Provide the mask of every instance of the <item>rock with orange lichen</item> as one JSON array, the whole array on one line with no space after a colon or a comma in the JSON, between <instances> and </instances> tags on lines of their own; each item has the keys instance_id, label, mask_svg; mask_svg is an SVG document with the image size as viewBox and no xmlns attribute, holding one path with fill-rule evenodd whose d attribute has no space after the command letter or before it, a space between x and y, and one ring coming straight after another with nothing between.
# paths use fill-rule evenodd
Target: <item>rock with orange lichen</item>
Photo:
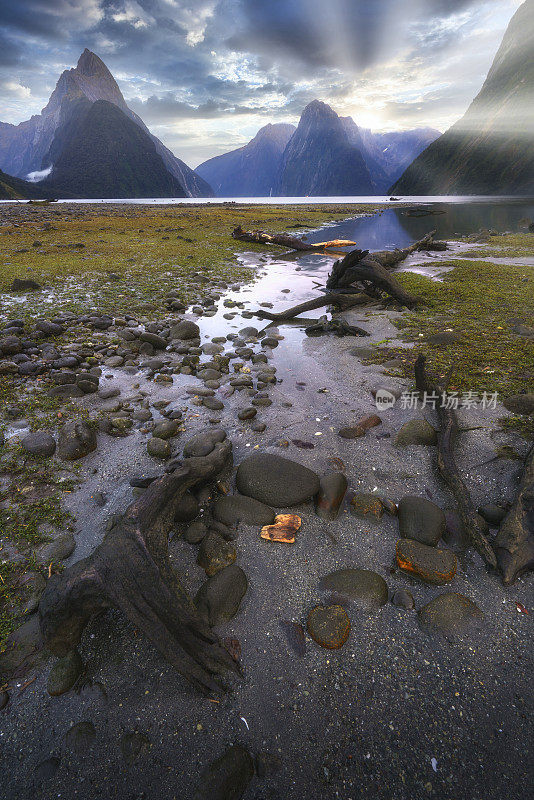
<instances>
[{"instance_id":1,"label":"rock with orange lichen","mask_svg":"<svg viewBox=\"0 0 534 800\"><path fill-rule=\"evenodd\" d=\"M400 569L428 583L442 585L451 581L455 576L457 569L457 560L455 554L451 551L425 545L417 541L409 539L399 539L396 546L396 560Z\"/></svg>"},{"instance_id":2,"label":"rock with orange lichen","mask_svg":"<svg viewBox=\"0 0 534 800\"><path fill-rule=\"evenodd\" d=\"M307 621L307 630L313 640L323 647L329 649L338 649L346 642L350 632L351 626L350 620L345 610L339 605L330 605L326 606L317 606L310 611Z\"/></svg>"},{"instance_id":3,"label":"rock with orange lichen","mask_svg":"<svg viewBox=\"0 0 534 800\"><path fill-rule=\"evenodd\" d=\"M358 492L352 497L350 505L351 513L361 518L379 521L382 517L384 513L384 506L379 497L371 493Z\"/></svg>"}]
</instances>

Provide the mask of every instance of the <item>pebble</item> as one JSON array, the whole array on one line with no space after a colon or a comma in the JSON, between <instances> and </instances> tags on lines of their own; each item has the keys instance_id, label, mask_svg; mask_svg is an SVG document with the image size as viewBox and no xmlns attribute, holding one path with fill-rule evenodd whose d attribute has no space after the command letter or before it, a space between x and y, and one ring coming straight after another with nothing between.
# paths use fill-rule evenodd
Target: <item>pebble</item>
<instances>
[{"instance_id":1,"label":"pebble","mask_svg":"<svg viewBox=\"0 0 534 800\"><path fill-rule=\"evenodd\" d=\"M350 619L344 609L339 605L331 605L329 606L317 606L310 611L307 620L307 630L313 640L323 647L329 649L337 649L343 646L347 640L351 629Z\"/></svg>"},{"instance_id":2,"label":"pebble","mask_svg":"<svg viewBox=\"0 0 534 800\"><path fill-rule=\"evenodd\" d=\"M435 445L437 442L437 435L435 430L425 419L414 419L405 423L398 432L394 441L395 446L428 445Z\"/></svg>"},{"instance_id":3,"label":"pebble","mask_svg":"<svg viewBox=\"0 0 534 800\"><path fill-rule=\"evenodd\" d=\"M235 548L216 532L210 531L201 543L197 559L197 564L203 568L208 576L212 576L225 567L234 563L236 559L237 555Z\"/></svg>"},{"instance_id":4,"label":"pebble","mask_svg":"<svg viewBox=\"0 0 534 800\"><path fill-rule=\"evenodd\" d=\"M223 568L205 582L198 591L194 601L199 612L206 620L210 626L216 626L231 619L237 614L239 607L248 587L248 582L245 574L239 566L233 564Z\"/></svg>"},{"instance_id":5,"label":"pebble","mask_svg":"<svg viewBox=\"0 0 534 800\"><path fill-rule=\"evenodd\" d=\"M348 484L346 476L342 473L337 472L324 475L320 480L320 488L315 500L315 509L318 516L323 519L328 520L333 520L337 518L346 493Z\"/></svg>"},{"instance_id":6,"label":"pebble","mask_svg":"<svg viewBox=\"0 0 534 800\"><path fill-rule=\"evenodd\" d=\"M433 503L425 498L414 496L405 496L399 501L397 512L398 512L399 530L401 537L415 540L424 544L435 546L443 535L446 527L445 513Z\"/></svg>"},{"instance_id":7,"label":"pebble","mask_svg":"<svg viewBox=\"0 0 534 800\"><path fill-rule=\"evenodd\" d=\"M455 635L478 626L484 618L484 614L472 600L459 593L447 592L436 597L418 610L418 620L421 627L427 631L447 635Z\"/></svg>"},{"instance_id":8,"label":"pebble","mask_svg":"<svg viewBox=\"0 0 534 800\"><path fill-rule=\"evenodd\" d=\"M147 451L150 456L160 459L168 459L171 454L171 446L169 442L163 439L153 437L147 441Z\"/></svg>"},{"instance_id":9,"label":"pebble","mask_svg":"<svg viewBox=\"0 0 534 800\"><path fill-rule=\"evenodd\" d=\"M386 581L377 573L371 570L356 568L346 568L330 573L322 578L319 585L323 591L330 591L354 601L361 606L369 608L377 608L388 602L388 587Z\"/></svg>"}]
</instances>

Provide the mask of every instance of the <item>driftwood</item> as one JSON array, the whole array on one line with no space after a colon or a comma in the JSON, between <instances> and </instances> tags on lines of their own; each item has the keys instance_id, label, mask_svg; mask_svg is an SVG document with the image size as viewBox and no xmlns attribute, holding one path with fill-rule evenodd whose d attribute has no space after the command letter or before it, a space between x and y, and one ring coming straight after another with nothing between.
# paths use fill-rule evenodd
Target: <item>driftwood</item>
<instances>
[{"instance_id":1,"label":"driftwood","mask_svg":"<svg viewBox=\"0 0 534 800\"><path fill-rule=\"evenodd\" d=\"M343 311L351 308L357 305L365 304L372 300L370 296L363 293L348 294L338 293L328 293L292 307L284 311L276 313L269 312L259 308L255 313L258 317L268 319L272 321L284 321L292 319L308 311L320 308L324 306L334 306Z\"/></svg>"},{"instance_id":2,"label":"driftwood","mask_svg":"<svg viewBox=\"0 0 534 800\"><path fill-rule=\"evenodd\" d=\"M486 536L487 528L482 518L478 515L468 490L460 475L454 456L454 448L459 429L457 418L454 410L449 408L441 402L441 397L446 388L428 380L425 369L425 357L421 354L417 359L415 365L415 376L417 390L421 393L436 394L438 398L436 405L440 426L437 434L438 442L438 467L441 475L453 494L457 502L459 515L465 530L473 546L487 563L493 567L497 567L497 560L494 552Z\"/></svg>"},{"instance_id":3,"label":"driftwood","mask_svg":"<svg viewBox=\"0 0 534 800\"><path fill-rule=\"evenodd\" d=\"M356 245L356 241L337 239L316 243L311 243L301 238L295 237L287 233L273 234L268 234L263 231L245 231L240 225L232 231L232 237L238 240L260 244L277 245L299 251L307 251L346 247Z\"/></svg>"},{"instance_id":4,"label":"driftwood","mask_svg":"<svg viewBox=\"0 0 534 800\"><path fill-rule=\"evenodd\" d=\"M337 337L350 336L370 336L368 332L357 326L351 325L344 320L336 319L328 320L325 315L316 323L305 328L305 333L309 336L317 336L323 334L334 333Z\"/></svg>"},{"instance_id":5,"label":"driftwood","mask_svg":"<svg viewBox=\"0 0 534 800\"><path fill-rule=\"evenodd\" d=\"M527 571L534 569L534 444L527 455L523 473L517 496L509 512L503 521L494 543L499 568L502 574L503 583L510 586L518 576Z\"/></svg>"},{"instance_id":6,"label":"driftwood","mask_svg":"<svg viewBox=\"0 0 534 800\"><path fill-rule=\"evenodd\" d=\"M221 472L231 455L231 442L217 443L208 456L183 459L174 471L152 482L142 496L128 507L121 521L107 533L103 541L90 556L49 579L39 607L41 630L45 646L53 653L61 657L78 645L84 628L95 613L111 607L119 608L135 626L142 631L168 662L203 692L220 691L221 687L212 677L226 669L239 673L239 668L217 637L201 619L188 595L181 585L168 557L168 537L184 493L193 486L211 481Z\"/></svg>"}]
</instances>

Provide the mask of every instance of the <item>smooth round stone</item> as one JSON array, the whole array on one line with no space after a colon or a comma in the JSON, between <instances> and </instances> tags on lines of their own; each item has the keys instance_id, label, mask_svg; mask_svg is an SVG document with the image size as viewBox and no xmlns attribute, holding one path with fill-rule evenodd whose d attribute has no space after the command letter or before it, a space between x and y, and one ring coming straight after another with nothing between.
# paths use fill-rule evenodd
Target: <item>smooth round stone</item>
<instances>
[{"instance_id":1,"label":"smooth round stone","mask_svg":"<svg viewBox=\"0 0 534 800\"><path fill-rule=\"evenodd\" d=\"M77 650L72 650L64 657L59 659L53 666L49 674L47 685L48 693L52 696L59 696L70 690L83 671L83 662Z\"/></svg>"},{"instance_id":2,"label":"smooth round stone","mask_svg":"<svg viewBox=\"0 0 534 800\"><path fill-rule=\"evenodd\" d=\"M171 438L175 436L178 431L179 427L179 422L172 420L161 422L156 425L152 433L153 437L156 438L166 440Z\"/></svg>"},{"instance_id":3,"label":"smooth round stone","mask_svg":"<svg viewBox=\"0 0 534 800\"><path fill-rule=\"evenodd\" d=\"M205 397L203 400L203 405L210 410L218 411L224 409L224 403L220 400L214 397Z\"/></svg>"},{"instance_id":4,"label":"smooth round stone","mask_svg":"<svg viewBox=\"0 0 534 800\"><path fill-rule=\"evenodd\" d=\"M31 433L24 437L21 443L24 450L33 455L45 457L49 457L53 455L56 449L56 443L54 438L48 433L40 430L39 432Z\"/></svg>"},{"instance_id":5,"label":"smooth round stone","mask_svg":"<svg viewBox=\"0 0 534 800\"><path fill-rule=\"evenodd\" d=\"M400 538L396 546L396 560L400 569L431 584L440 585L446 584L454 578L457 568L457 560L455 555L452 551L439 549L435 547L431 547L414 540Z\"/></svg>"},{"instance_id":6,"label":"smooth round stone","mask_svg":"<svg viewBox=\"0 0 534 800\"><path fill-rule=\"evenodd\" d=\"M338 605L332 605L328 606L317 606L310 611L307 620L307 630L313 640L323 647L329 649L338 649L347 641L351 627L350 619L344 609Z\"/></svg>"},{"instance_id":7,"label":"smooth round stone","mask_svg":"<svg viewBox=\"0 0 534 800\"><path fill-rule=\"evenodd\" d=\"M175 513L174 521L178 523L190 522L198 516L200 509L198 501L191 492L185 492L182 497L179 505Z\"/></svg>"},{"instance_id":8,"label":"smooth round stone","mask_svg":"<svg viewBox=\"0 0 534 800\"><path fill-rule=\"evenodd\" d=\"M236 484L239 492L274 507L287 507L299 504L311 498L319 491L320 483L318 474L298 463L285 458L267 453L257 453L242 461L237 471Z\"/></svg>"},{"instance_id":9,"label":"smooth round stone","mask_svg":"<svg viewBox=\"0 0 534 800\"><path fill-rule=\"evenodd\" d=\"M534 411L534 393L524 393L510 396L503 401L504 407L509 411L515 414L526 415L531 415Z\"/></svg>"},{"instance_id":10,"label":"smooth round stone","mask_svg":"<svg viewBox=\"0 0 534 800\"><path fill-rule=\"evenodd\" d=\"M206 524L200 520L198 520L191 523L186 530L184 534L184 539L191 544L199 544L208 533L208 528Z\"/></svg>"},{"instance_id":11,"label":"smooth round stone","mask_svg":"<svg viewBox=\"0 0 534 800\"><path fill-rule=\"evenodd\" d=\"M60 430L58 444L58 450L60 458L67 460L76 460L85 456L94 451L97 447L97 438L95 430L91 425L84 421L80 421L65 424Z\"/></svg>"},{"instance_id":12,"label":"smooth round stone","mask_svg":"<svg viewBox=\"0 0 534 800\"><path fill-rule=\"evenodd\" d=\"M235 562L237 555L235 548L216 532L210 531L201 543L197 560L198 565L203 568L208 576L214 575L225 567L229 566Z\"/></svg>"},{"instance_id":13,"label":"smooth round stone","mask_svg":"<svg viewBox=\"0 0 534 800\"><path fill-rule=\"evenodd\" d=\"M436 546L446 529L446 521L444 513L441 508L425 498L417 496L405 496L400 501L397 508L400 535L404 538L413 539L427 545Z\"/></svg>"},{"instance_id":14,"label":"smooth round stone","mask_svg":"<svg viewBox=\"0 0 534 800\"><path fill-rule=\"evenodd\" d=\"M194 795L191 795L192 800L240 800L244 795L250 782L254 776L254 760L248 751L241 745L233 745L226 750L222 756L211 763L202 774Z\"/></svg>"},{"instance_id":15,"label":"smooth round stone","mask_svg":"<svg viewBox=\"0 0 534 800\"><path fill-rule=\"evenodd\" d=\"M262 503L250 497L237 495L227 495L218 499L215 504L213 511L215 519L226 525L232 526L241 523L247 525L254 525L263 526L273 524L275 519L275 513L273 509Z\"/></svg>"},{"instance_id":16,"label":"smooth round stone","mask_svg":"<svg viewBox=\"0 0 534 800\"><path fill-rule=\"evenodd\" d=\"M415 605L414 599L412 595L409 591L402 589L398 589L394 594L392 598L392 603L396 606L404 609L409 610L413 609Z\"/></svg>"},{"instance_id":17,"label":"smooth round stone","mask_svg":"<svg viewBox=\"0 0 534 800\"><path fill-rule=\"evenodd\" d=\"M487 504L478 508L478 512L491 527L498 527L506 516L507 510L496 504Z\"/></svg>"},{"instance_id":18,"label":"smooth round stone","mask_svg":"<svg viewBox=\"0 0 534 800\"><path fill-rule=\"evenodd\" d=\"M319 585L322 590L336 593L369 608L377 608L388 602L388 587L386 581L377 573L371 570L356 568L346 568L331 573L322 578Z\"/></svg>"},{"instance_id":19,"label":"smooth round stone","mask_svg":"<svg viewBox=\"0 0 534 800\"><path fill-rule=\"evenodd\" d=\"M473 601L459 593L447 592L434 598L418 611L418 620L421 627L429 632L445 635L453 635L463 633L477 627L483 620L484 614Z\"/></svg>"},{"instance_id":20,"label":"smooth round stone","mask_svg":"<svg viewBox=\"0 0 534 800\"><path fill-rule=\"evenodd\" d=\"M320 480L320 488L315 503L316 512L319 517L326 520L333 520L338 517L340 508L347 490L348 483L345 475L341 473L337 472L323 476Z\"/></svg>"},{"instance_id":21,"label":"smooth round stone","mask_svg":"<svg viewBox=\"0 0 534 800\"><path fill-rule=\"evenodd\" d=\"M171 447L168 441L160 438L150 438L147 443L147 451L150 456L161 459L166 459L170 457L171 453Z\"/></svg>"},{"instance_id":22,"label":"smooth round stone","mask_svg":"<svg viewBox=\"0 0 534 800\"><path fill-rule=\"evenodd\" d=\"M248 420L254 418L257 414L257 408L252 407L246 408L241 410L238 414L238 418L241 420Z\"/></svg>"},{"instance_id":23,"label":"smooth round stone","mask_svg":"<svg viewBox=\"0 0 534 800\"><path fill-rule=\"evenodd\" d=\"M394 442L395 446L428 445L435 445L437 442L437 437L435 429L424 419L415 419L409 421L403 425L396 435Z\"/></svg>"},{"instance_id":24,"label":"smooth round stone","mask_svg":"<svg viewBox=\"0 0 534 800\"><path fill-rule=\"evenodd\" d=\"M233 564L224 568L208 579L199 589L194 601L199 612L206 620L210 626L216 626L233 618L238 611L241 602L248 588L248 582L245 574L239 566Z\"/></svg>"},{"instance_id":25,"label":"smooth round stone","mask_svg":"<svg viewBox=\"0 0 534 800\"><path fill-rule=\"evenodd\" d=\"M214 449L217 443L222 443L226 438L226 432L221 429L216 429L204 432L197 434L189 439L183 449L183 455L185 458L190 457L202 457L210 454Z\"/></svg>"},{"instance_id":26,"label":"smooth round stone","mask_svg":"<svg viewBox=\"0 0 534 800\"><path fill-rule=\"evenodd\" d=\"M367 493L359 492L354 494L350 502L350 507L351 513L358 517L375 521L380 521L384 513L384 507L380 498L372 493Z\"/></svg>"},{"instance_id":27,"label":"smooth round stone","mask_svg":"<svg viewBox=\"0 0 534 800\"><path fill-rule=\"evenodd\" d=\"M79 754L84 754L90 749L94 742L96 737L96 733L94 725L89 721L85 721L73 725L67 732L65 736L65 742L68 747Z\"/></svg>"},{"instance_id":28,"label":"smooth round stone","mask_svg":"<svg viewBox=\"0 0 534 800\"><path fill-rule=\"evenodd\" d=\"M36 554L38 561L47 567L50 563L56 563L64 560L70 556L74 551L76 544L74 537L71 533L66 533L58 536L51 541L44 544L37 549Z\"/></svg>"}]
</instances>

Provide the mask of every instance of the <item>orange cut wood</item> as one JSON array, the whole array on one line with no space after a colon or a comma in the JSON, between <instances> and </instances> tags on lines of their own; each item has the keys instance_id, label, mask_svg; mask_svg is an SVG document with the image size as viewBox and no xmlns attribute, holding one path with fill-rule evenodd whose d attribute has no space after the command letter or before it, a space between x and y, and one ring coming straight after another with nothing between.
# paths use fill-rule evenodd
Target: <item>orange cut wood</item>
<instances>
[{"instance_id":1,"label":"orange cut wood","mask_svg":"<svg viewBox=\"0 0 534 800\"><path fill-rule=\"evenodd\" d=\"M260 534L262 538L273 542L294 543L296 533L299 529L301 525L301 517L291 514L276 515L274 524L265 526L261 530Z\"/></svg>"}]
</instances>

